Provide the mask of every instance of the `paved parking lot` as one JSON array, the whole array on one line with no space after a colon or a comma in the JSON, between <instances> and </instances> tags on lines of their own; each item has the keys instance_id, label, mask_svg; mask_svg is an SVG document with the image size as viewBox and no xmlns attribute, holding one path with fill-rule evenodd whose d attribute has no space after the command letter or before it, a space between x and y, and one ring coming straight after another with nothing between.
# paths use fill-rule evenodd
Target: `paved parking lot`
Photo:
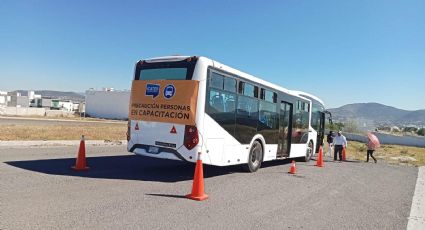
<instances>
[{"instance_id":1,"label":"paved parking lot","mask_svg":"<svg viewBox=\"0 0 425 230\"><path fill-rule=\"evenodd\" d=\"M349 162L340 163L326 162L324 168L314 167L315 162L303 163L297 162L297 175L288 175L289 161L268 163L255 174L244 173L238 166L225 168L209 166L204 167L206 193L210 196L207 200L199 202L183 198L191 189L194 165L180 162L141 157L127 153L124 146L87 146L88 163L91 168L88 172L74 172L69 167L75 163L77 146L65 147L0 147L1 213L0 229L202 229L266 229L406 229L417 176L418 168L388 165L382 162L377 163Z\"/></svg>"}]
</instances>

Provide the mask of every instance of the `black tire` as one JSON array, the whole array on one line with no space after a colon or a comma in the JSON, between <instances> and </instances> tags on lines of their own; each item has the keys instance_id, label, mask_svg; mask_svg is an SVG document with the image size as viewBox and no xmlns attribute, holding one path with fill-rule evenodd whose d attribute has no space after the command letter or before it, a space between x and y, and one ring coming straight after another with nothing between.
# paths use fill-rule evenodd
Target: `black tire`
<instances>
[{"instance_id":1,"label":"black tire","mask_svg":"<svg viewBox=\"0 0 425 230\"><path fill-rule=\"evenodd\" d=\"M314 146L312 141L311 140L308 144L306 151L306 154L304 158L303 156L301 160L304 162L309 162L311 159L313 155L313 150Z\"/></svg>"},{"instance_id":2,"label":"black tire","mask_svg":"<svg viewBox=\"0 0 425 230\"><path fill-rule=\"evenodd\" d=\"M245 165L244 166L245 171L250 172L256 172L261 166L262 161L263 157L263 149L259 141L254 141L254 142L251 148L248 158L248 163Z\"/></svg>"}]
</instances>

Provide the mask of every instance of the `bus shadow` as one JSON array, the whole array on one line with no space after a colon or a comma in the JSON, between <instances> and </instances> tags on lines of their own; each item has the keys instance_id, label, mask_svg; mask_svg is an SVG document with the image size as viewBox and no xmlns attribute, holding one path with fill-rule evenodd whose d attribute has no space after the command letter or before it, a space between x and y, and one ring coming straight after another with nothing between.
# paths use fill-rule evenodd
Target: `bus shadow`
<instances>
[{"instance_id":1,"label":"bus shadow","mask_svg":"<svg viewBox=\"0 0 425 230\"><path fill-rule=\"evenodd\" d=\"M260 169L258 170L261 170L261 168L265 168L278 166L283 165L289 164L294 160L297 162L301 161L297 159L279 159L280 160L275 160L263 162Z\"/></svg>"},{"instance_id":2,"label":"bus shadow","mask_svg":"<svg viewBox=\"0 0 425 230\"><path fill-rule=\"evenodd\" d=\"M91 178L114 179L165 182L176 182L189 180L193 180L195 164L170 160L152 158L134 155L128 155L124 156L113 156L91 157L87 158L87 165L91 168L86 171L76 171L70 168L75 164L75 158L50 159L42 160L16 161L4 162L8 165L26 170L53 175L58 175ZM220 176L228 174L244 172L238 166L222 167L204 165L204 178Z\"/></svg>"}]
</instances>

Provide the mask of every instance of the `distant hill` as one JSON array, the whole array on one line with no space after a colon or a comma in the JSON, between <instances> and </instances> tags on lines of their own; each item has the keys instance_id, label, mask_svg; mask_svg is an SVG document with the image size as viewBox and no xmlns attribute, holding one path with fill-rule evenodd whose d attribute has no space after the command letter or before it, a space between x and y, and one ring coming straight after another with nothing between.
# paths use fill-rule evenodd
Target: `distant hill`
<instances>
[{"instance_id":1,"label":"distant hill","mask_svg":"<svg viewBox=\"0 0 425 230\"><path fill-rule=\"evenodd\" d=\"M419 110L411 112L410 112L399 119L399 120L403 120L407 122L422 121L425 119L425 109L423 110Z\"/></svg>"},{"instance_id":2,"label":"distant hill","mask_svg":"<svg viewBox=\"0 0 425 230\"><path fill-rule=\"evenodd\" d=\"M339 107L340 108L329 109L335 121L343 121L353 120L357 122L361 126L365 128L376 127L380 125L384 125L393 126L391 125L403 126L412 125L417 126L421 126L425 125L425 110L420 110L412 111L404 110L389 106L377 103L356 103L354 104L350 104Z\"/></svg>"},{"instance_id":3,"label":"distant hill","mask_svg":"<svg viewBox=\"0 0 425 230\"><path fill-rule=\"evenodd\" d=\"M43 96L41 97L55 98L65 100L71 100L75 102L83 102L85 99L85 95L80 93L71 92L67 92L48 90L34 90L35 94L38 94ZM27 96L28 92L28 90L17 90L17 92L20 92L23 96Z\"/></svg>"}]
</instances>

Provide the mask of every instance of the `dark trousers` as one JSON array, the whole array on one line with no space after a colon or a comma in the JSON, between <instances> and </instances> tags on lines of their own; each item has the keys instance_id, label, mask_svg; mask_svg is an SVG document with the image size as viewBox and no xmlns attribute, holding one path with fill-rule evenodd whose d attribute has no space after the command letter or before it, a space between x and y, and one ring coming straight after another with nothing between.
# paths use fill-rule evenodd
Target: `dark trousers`
<instances>
[{"instance_id":1,"label":"dark trousers","mask_svg":"<svg viewBox=\"0 0 425 230\"><path fill-rule=\"evenodd\" d=\"M339 155L339 159L341 162L342 158L342 154L343 146L341 145L335 145L334 150L334 160L337 160L337 154Z\"/></svg>"},{"instance_id":2,"label":"dark trousers","mask_svg":"<svg viewBox=\"0 0 425 230\"><path fill-rule=\"evenodd\" d=\"M367 163L369 160L369 156L372 157L375 162L377 162L377 161L373 155L374 150L367 150Z\"/></svg>"}]
</instances>

